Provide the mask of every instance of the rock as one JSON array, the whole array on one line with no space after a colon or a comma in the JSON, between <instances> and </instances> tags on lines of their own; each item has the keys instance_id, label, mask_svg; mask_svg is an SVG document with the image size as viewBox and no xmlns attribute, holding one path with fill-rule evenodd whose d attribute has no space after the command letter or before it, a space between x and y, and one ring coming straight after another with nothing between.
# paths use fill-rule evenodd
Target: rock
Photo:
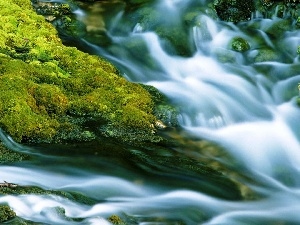
<instances>
[{"instance_id":1,"label":"rock","mask_svg":"<svg viewBox=\"0 0 300 225\"><path fill-rule=\"evenodd\" d=\"M254 10L254 4L253 0L242 1L236 0L215 0L214 2L214 6L217 13L220 19L224 21L237 23L237 22L250 20L251 18L251 14Z\"/></svg>"},{"instance_id":2,"label":"rock","mask_svg":"<svg viewBox=\"0 0 300 225\"><path fill-rule=\"evenodd\" d=\"M273 49L267 48L260 48L262 49L257 49L253 51L249 54L249 60L255 62L255 63L271 61L277 61L281 58L280 57Z\"/></svg>"},{"instance_id":3,"label":"rock","mask_svg":"<svg viewBox=\"0 0 300 225\"><path fill-rule=\"evenodd\" d=\"M154 127L158 128L163 129L167 127L178 127L179 125L178 121L179 109L178 109L174 106L168 103L168 100L166 96L159 92L159 90L152 86L147 85L143 85L143 86L151 95L151 97L155 105L154 112L155 115L158 120L154 123Z\"/></svg>"},{"instance_id":4,"label":"rock","mask_svg":"<svg viewBox=\"0 0 300 225\"><path fill-rule=\"evenodd\" d=\"M114 225L126 225L126 223L117 215L111 215L108 219L108 221L112 223Z\"/></svg>"},{"instance_id":5,"label":"rock","mask_svg":"<svg viewBox=\"0 0 300 225\"><path fill-rule=\"evenodd\" d=\"M157 120L153 113L153 102L150 95L141 85L129 82L120 76L116 68L104 59L86 54L74 48L63 46L54 27L33 11L29 0L22 0L17 3L12 0L0 1L0 68L2 72L0 79L0 125L16 142L56 142L65 141L70 138L74 141L90 140L101 134L105 127L109 127L110 133L114 128L118 132L112 132L114 137L124 141L134 137L136 142L141 141L159 140L153 133L151 126ZM109 136L109 131L104 133Z\"/></svg>"},{"instance_id":6,"label":"rock","mask_svg":"<svg viewBox=\"0 0 300 225\"><path fill-rule=\"evenodd\" d=\"M0 205L0 222L2 223L12 219L12 218L16 217L16 214L9 206L5 205Z\"/></svg>"},{"instance_id":7,"label":"rock","mask_svg":"<svg viewBox=\"0 0 300 225\"><path fill-rule=\"evenodd\" d=\"M257 12L258 12L263 15L264 18L270 18L274 17L283 18L292 17L290 18L297 19L300 15L300 1L298 0L270 0L263 0L259 1L256 1L256 7L255 5Z\"/></svg>"},{"instance_id":8,"label":"rock","mask_svg":"<svg viewBox=\"0 0 300 225\"><path fill-rule=\"evenodd\" d=\"M70 6L68 4L58 3L47 2L43 2L39 0L35 0L34 2L33 0L33 5L37 13L45 16L47 20L54 20L64 15L69 15L72 13L71 10ZM47 19L47 17L51 17L51 19Z\"/></svg>"},{"instance_id":9,"label":"rock","mask_svg":"<svg viewBox=\"0 0 300 225\"><path fill-rule=\"evenodd\" d=\"M14 151L13 151L9 149L1 142L0 143L0 164L5 163L5 164L9 163L18 162L29 159L29 156L25 154Z\"/></svg>"},{"instance_id":10,"label":"rock","mask_svg":"<svg viewBox=\"0 0 300 225\"><path fill-rule=\"evenodd\" d=\"M231 46L233 50L240 52L244 52L250 49L250 45L249 45L248 41L241 37L236 37L231 40Z\"/></svg>"}]
</instances>

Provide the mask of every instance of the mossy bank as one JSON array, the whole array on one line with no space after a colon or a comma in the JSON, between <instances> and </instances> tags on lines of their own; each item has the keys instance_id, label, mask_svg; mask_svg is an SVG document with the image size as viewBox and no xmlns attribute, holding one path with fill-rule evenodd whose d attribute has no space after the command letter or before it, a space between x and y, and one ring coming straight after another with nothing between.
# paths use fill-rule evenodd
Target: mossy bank
<instances>
[{"instance_id":1,"label":"mossy bank","mask_svg":"<svg viewBox=\"0 0 300 225\"><path fill-rule=\"evenodd\" d=\"M7 0L0 2L0 126L18 142L42 142L78 141L94 139L97 135L104 135L116 137L124 141L138 142L147 141L158 141L159 139L155 134L154 126L156 119L153 113L154 104L150 95L141 85L129 82L119 75L115 67L108 62L96 56L89 55L71 47L64 46L61 42L54 27L49 23L45 21L44 17L36 14L32 8L30 0Z\"/></svg>"}]
</instances>

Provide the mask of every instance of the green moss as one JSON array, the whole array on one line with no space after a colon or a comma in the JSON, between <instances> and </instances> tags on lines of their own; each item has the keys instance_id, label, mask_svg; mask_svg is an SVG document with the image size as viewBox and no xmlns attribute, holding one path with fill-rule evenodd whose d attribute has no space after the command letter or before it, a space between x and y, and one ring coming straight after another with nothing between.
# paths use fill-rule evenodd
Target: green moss
<instances>
[{"instance_id":1,"label":"green moss","mask_svg":"<svg viewBox=\"0 0 300 225\"><path fill-rule=\"evenodd\" d=\"M229 0L215 0L214 3L215 8L218 15L220 19L225 21L232 22L238 22L243 21L250 20L251 16L251 14L254 10L254 1L252 0L245 1Z\"/></svg>"},{"instance_id":2,"label":"green moss","mask_svg":"<svg viewBox=\"0 0 300 225\"><path fill-rule=\"evenodd\" d=\"M83 53L74 48L63 46L52 24L47 23L43 17L35 14L27 0L21 1L8 0L0 3L0 91L0 126L17 141L22 142L30 141L39 142L50 142L64 136L66 127L72 134L69 136L78 137L80 133L84 139L95 135L81 126L85 123L73 124L73 117L84 117L88 122L90 116L96 116L98 121L104 122L120 131L121 129L144 132L144 136L151 140L153 135L151 126L156 120L153 114L153 104L150 94L138 84L131 83L119 76L118 72L114 66L101 58ZM117 132L125 141L126 132Z\"/></svg>"},{"instance_id":3,"label":"green moss","mask_svg":"<svg viewBox=\"0 0 300 225\"><path fill-rule=\"evenodd\" d=\"M296 19L296 26L299 30L300 26L300 17L299 15ZM300 11L300 10L299 9L299 11ZM300 12L299 13L300 15Z\"/></svg>"},{"instance_id":4,"label":"green moss","mask_svg":"<svg viewBox=\"0 0 300 225\"><path fill-rule=\"evenodd\" d=\"M0 205L0 221L1 223L11 219L15 217L16 217L16 216L15 212L11 209L10 208L9 206L5 205Z\"/></svg>"},{"instance_id":5,"label":"green moss","mask_svg":"<svg viewBox=\"0 0 300 225\"><path fill-rule=\"evenodd\" d=\"M176 107L171 105L168 101L167 97L162 94L159 90L152 86L147 85L143 85L143 86L151 95L152 101L153 101L155 105L154 109L155 107L154 113L156 117L157 118L165 125L169 127L175 127L179 125L178 119L179 111Z\"/></svg>"},{"instance_id":6,"label":"green moss","mask_svg":"<svg viewBox=\"0 0 300 225\"><path fill-rule=\"evenodd\" d=\"M300 46L298 46L297 52L300 56Z\"/></svg>"},{"instance_id":7,"label":"green moss","mask_svg":"<svg viewBox=\"0 0 300 225\"><path fill-rule=\"evenodd\" d=\"M262 62L271 61L275 61L279 60L279 57L274 50L267 48L261 48L263 49L259 49L258 48L257 53L254 57L254 62Z\"/></svg>"},{"instance_id":8,"label":"green moss","mask_svg":"<svg viewBox=\"0 0 300 225\"><path fill-rule=\"evenodd\" d=\"M29 156L21 153L15 152L7 148L0 142L0 164L5 163L9 163L21 161L25 160L29 158Z\"/></svg>"},{"instance_id":9,"label":"green moss","mask_svg":"<svg viewBox=\"0 0 300 225\"><path fill-rule=\"evenodd\" d=\"M36 102L36 106L38 107L40 112L43 112L51 115L52 114L61 115L59 114L64 114L67 108L68 108L68 104L69 102L67 97L63 94L61 89L58 86L49 84L41 84L34 87L33 86L31 90L30 91Z\"/></svg>"},{"instance_id":10,"label":"green moss","mask_svg":"<svg viewBox=\"0 0 300 225\"><path fill-rule=\"evenodd\" d=\"M108 220L110 222L114 225L125 225L125 224L120 217L116 215L113 215L109 217Z\"/></svg>"},{"instance_id":11,"label":"green moss","mask_svg":"<svg viewBox=\"0 0 300 225\"><path fill-rule=\"evenodd\" d=\"M279 36L284 34L286 31L290 31L294 29L293 27L294 21L290 18L286 19L280 19L278 20L269 27L266 31L266 33L273 36L274 37L279 38Z\"/></svg>"},{"instance_id":12,"label":"green moss","mask_svg":"<svg viewBox=\"0 0 300 225\"><path fill-rule=\"evenodd\" d=\"M250 49L250 45L249 45L248 41L241 37L236 37L232 39L231 44L232 49L239 52L244 52Z\"/></svg>"}]
</instances>

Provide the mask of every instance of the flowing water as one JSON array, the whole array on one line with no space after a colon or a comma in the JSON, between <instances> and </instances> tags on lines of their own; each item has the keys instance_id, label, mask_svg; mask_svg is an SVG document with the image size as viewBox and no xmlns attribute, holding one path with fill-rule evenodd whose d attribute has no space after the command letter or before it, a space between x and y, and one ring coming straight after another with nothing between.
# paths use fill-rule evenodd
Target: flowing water
<instances>
[{"instance_id":1,"label":"flowing water","mask_svg":"<svg viewBox=\"0 0 300 225\"><path fill-rule=\"evenodd\" d=\"M213 182L210 173L199 175L191 174L176 166L176 160L165 160L166 164L159 163L157 159L162 158L135 157L144 154L141 149L122 145L104 139L101 145L92 143L67 145L26 147L17 144L4 134L0 137L6 144L17 151L30 153L31 161L1 166L0 175L1 179L24 185L34 185L47 189L76 191L97 201L91 205L82 204L54 195L25 195L0 197L0 203L7 203L20 217L44 224L109 224L106 218L113 214L118 214L129 224L189 224L300 224L300 109L297 105L298 87L300 80L300 63L296 51L300 41L300 30L295 29L295 24L288 25L289 29L283 30L279 25L283 20L279 18L261 18L259 14L254 14L251 21L235 24L218 21L207 10L208 1L184 0L165 0L137 6L141 8L128 8L126 3L119 1L103 1L74 9L78 19L89 25L90 32L74 42L90 51L106 58L118 66L122 74L130 81L153 85L166 95L172 105L179 109L178 119L181 130L170 132L170 138L176 138L184 147L158 151L160 156L173 159L181 155L188 156L195 161L208 156L201 155L199 140L211 141L223 147L230 160L220 157L212 158L212 161L223 161L228 168L236 168L235 172L240 182L252 189L258 197L248 200L241 200L231 195L231 188L225 188ZM195 16L186 29L182 29L186 36L184 43L174 47L174 43L167 41L156 29L159 23L166 27L183 27L184 14L192 7L200 10L192 10ZM250 50L243 53L231 50L230 43L231 39L237 36L242 37L250 42ZM156 12L157 20L151 22L150 13L146 19L134 13L142 11ZM58 213L57 206L65 209L65 217ZM188 50L180 54L179 46L185 46ZM66 218L83 218L72 222ZM275 26L275 34L271 28Z\"/></svg>"}]
</instances>

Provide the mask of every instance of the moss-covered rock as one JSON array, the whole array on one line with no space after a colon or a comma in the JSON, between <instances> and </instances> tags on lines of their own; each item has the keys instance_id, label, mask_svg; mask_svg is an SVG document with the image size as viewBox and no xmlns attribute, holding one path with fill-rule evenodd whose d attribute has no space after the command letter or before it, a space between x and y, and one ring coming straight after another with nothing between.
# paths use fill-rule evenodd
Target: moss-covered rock
<instances>
[{"instance_id":1,"label":"moss-covered rock","mask_svg":"<svg viewBox=\"0 0 300 225\"><path fill-rule=\"evenodd\" d=\"M7 148L0 142L0 164L5 163L19 162L25 160L29 159L29 157L28 155L17 152L15 152Z\"/></svg>"},{"instance_id":2,"label":"moss-covered rock","mask_svg":"<svg viewBox=\"0 0 300 225\"><path fill-rule=\"evenodd\" d=\"M290 18L288 17L295 19L300 16L300 4L299 0L256 0L255 9L259 12L266 18L278 17L279 18Z\"/></svg>"},{"instance_id":3,"label":"moss-covered rock","mask_svg":"<svg viewBox=\"0 0 300 225\"><path fill-rule=\"evenodd\" d=\"M112 223L114 225L126 225L126 223L117 215L111 215L108 219L108 221Z\"/></svg>"},{"instance_id":4,"label":"moss-covered rock","mask_svg":"<svg viewBox=\"0 0 300 225\"><path fill-rule=\"evenodd\" d=\"M280 19L274 22L266 31L266 33L272 36L277 38L281 36L279 35L285 35L283 34L287 31L290 31L294 29L294 23L292 19L290 18L286 19Z\"/></svg>"},{"instance_id":5,"label":"moss-covered rock","mask_svg":"<svg viewBox=\"0 0 300 225\"><path fill-rule=\"evenodd\" d=\"M251 19L251 14L254 10L254 1L252 0L243 1L233 0L215 0L214 3L215 8L218 15L221 20L231 22L235 22L246 21Z\"/></svg>"},{"instance_id":6,"label":"moss-covered rock","mask_svg":"<svg viewBox=\"0 0 300 225\"><path fill-rule=\"evenodd\" d=\"M126 130L126 132L118 132L117 137L127 141L126 135L134 135L135 131L143 134L143 140L153 140L153 125L156 119L153 113L153 104L150 94L138 84L130 83L120 76L114 66L102 59L79 51L75 48L67 47L62 44L53 26L45 21L43 17L38 15L33 11L29 0L16 1L10 0L0 2L0 75L0 126L18 142L50 142L54 140L58 141L67 128L70 133L76 130L76 137L80 132L86 139L87 135L94 138L93 131L82 127L84 123L94 117L93 121L99 125L106 124L118 130ZM77 118L81 118L82 123L72 123ZM129 129L131 133L127 134Z\"/></svg>"},{"instance_id":7,"label":"moss-covered rock","mask_svg":"<svg viewBox=\"0 0 300 225\"><path fill-rule=\"evenodd\" d=\"M249 45L248 41L241 37L236 37L231 40L231 48L236 51L240 52L244 52L250 49L250 43Z\"/></svg>"},{"instance_id":8,"label":"moss-covered rock","mask_svg":"<svg viewBox=\"0 0 300 225\"><path fill-rule=\"evenodd\" d=\"M0 222L2 223L7 221L8 220L12 219L12 218L16 217L16 214L15 213L9 206L5 205L0 205Z\"/></svg>"},{"instance_id":9,"label":"moss-covered rock","mask_svg":"<svg viewBox=\"0 0 300 225\"><path fill-rule=\"evenodd\" d=\"M179 113L179 109L178 109L167 102L167 97L162 94L159 90L152 86L147 85L143 85L143 86L151 95L151 97L155 105L155 108L154 113L156 117L159 120L154 125L158 127L159 128L171 127L175 127L179 126L178 117Z\"/></svg>"},{"instance_id":10,"label":"moss-covered rock","mask_svg":"<svg viewBox=\"0 0 300 225\"><path fill-rule=\"evenodd\" d=\"M252 61L256 63L261 62L272 61L276 61L280 60L280 56L272 49L268 48L260 48L262 49L258 49L252 52L252 55L248 58Z\"/></svg>"},{"instance_id":11,"label":"moss-covered rock","mask_svg":"<svg viewBox=\"0 0 300 225\"><path fill-rule=\"evenodd\" d=\"M38 0L32 0L33 5L35 8L38 14L45 15L56 17L56 16L59 17L63 15L66 15L71 14L71 7L67 4L61 3L57 3L45 2Z\"/></svg>"},{"instance_id":12,"label":"moss-covered rock","mask_svg":"<svg viewBox=\"0 0 300 225\"><path fill-rule=\"evenodd\" d=\"M27 194L42 195L55 195L63 197L72 201L87 205L92 205L98 202L94 199L85 196L79 193L75 192L69 192L54 190L46 190L36 186L24 186L16 185L16 187L1 187L0 190L0 195L23 195Z\"/></svg>"},{"instance_id":13,"label":"moss-covered rock","mask_svg":"<svg viewBox=\"0 0 300 225\"><path fill-rule=\"evenodd\" d=\"M86 28L84 24L80 21L76 19L76 15L73 12L73 5L65 4L67 3L53 2L46 2L39 0L32 0L33 6L38 15L43 15L47 21L52 23L56 28L56 29L64 32L65 34L74 36L75 37L82 37L86 32Z\"/></svg>"}]
</instances>

